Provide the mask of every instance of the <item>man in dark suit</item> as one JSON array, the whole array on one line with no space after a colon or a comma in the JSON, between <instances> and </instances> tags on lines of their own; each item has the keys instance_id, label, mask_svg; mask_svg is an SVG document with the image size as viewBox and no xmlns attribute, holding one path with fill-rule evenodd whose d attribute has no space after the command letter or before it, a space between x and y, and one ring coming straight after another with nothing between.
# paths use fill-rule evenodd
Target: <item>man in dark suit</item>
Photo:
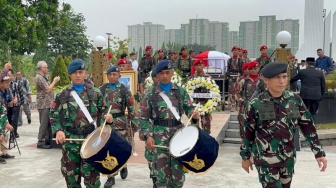
<instances>
[{"instance_id":1,"label":"man in dark suit","mask_svg":"<svg viewBox=\"0 0 336 188\"><path fill-rule=\"evenodd\" d=\"M311 57L307 57L306 60L307 64L307 68L299 71L297 75L290 79L291 84L295 82L300 79L302 87L301 85L300 95L307 108L310 112L313 115L317 113L319 104L319 101L321 101L325 92L325 80L323 72L315 69L315 58Z\"/></svg>"}]
</instances>

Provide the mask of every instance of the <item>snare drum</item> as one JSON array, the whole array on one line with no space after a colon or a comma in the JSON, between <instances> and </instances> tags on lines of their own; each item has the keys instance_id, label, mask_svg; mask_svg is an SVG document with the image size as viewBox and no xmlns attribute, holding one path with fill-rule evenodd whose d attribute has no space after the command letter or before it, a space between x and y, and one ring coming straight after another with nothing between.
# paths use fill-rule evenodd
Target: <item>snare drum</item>
<instances>
[{"instance_id":1,"label":"snare drum","mask_svg":"<svg viewBox=\"0 0 336 188\"><path fill-rule=\"evenodd\" d=\"M83 143L80 152L81 157L86 161L93 166L100 172L103 174L112 174L116 172L125 165L128 160L131 156L132 152L132 147L128 141L120 136L117 132L112 130L111 126L105 126L100 138L99 137L101 128L96 129L95 131L91 133Z\"/></svg>"},{"instance_id":2,"label":"snare drum","mask_svg":"<svg viewBox=\"0 0 336 188\"><path fill-rule=\"evenodd\" d=\"M189 126L181 129L176 132L170 141L169 150L171 155L174 157L189 170L195 173L202 173L207 171L213 165L216 160L218 155L219 145L215 139L205 132L198 127L194 126Z\"/></svg>"}]
</instances>

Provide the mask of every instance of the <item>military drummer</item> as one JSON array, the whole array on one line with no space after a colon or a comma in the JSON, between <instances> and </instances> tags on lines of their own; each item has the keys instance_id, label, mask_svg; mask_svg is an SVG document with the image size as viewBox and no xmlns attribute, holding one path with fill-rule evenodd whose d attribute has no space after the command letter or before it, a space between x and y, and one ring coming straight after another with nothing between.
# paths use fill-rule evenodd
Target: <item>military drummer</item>
<instances>
[{"instance_id":1,"label":"military drummer","mask_svg":"<svg viewBox=\"0 0 336 188\"><path fill-rule=\"evenodd\" d=\"M284 89L288 81L287 72L287 63L275 62L266 65L262 71L263 79L266 85L266 90L251 98L247 105L246 110L243 114L244 118L243 133L243 142L241 146L242 168L248 172L250 167L252 171L252 162L249 160L253 151L254 162L258 172L260 182L264 188L289 188L291 184L296 157L296 153L294 145L294 137L297 126L299 126L305 138L310 145L319 166L322 172L326 170L327 166L327 160L325 157L325 153L321 145L314 127L312 116L306 108L302 100L298 95Z\"/></svg>"},{"instance_id":2,"label":"military drummer","mask_svg":"<svg viewBox=\"0 0 336 188\"><path fill-rule=\"evenodd\" d=\"M198 112L193 113L193 109L192 102L186 90L172 83L171 79L173 75L173 63L169 60L162 60L156 67L157 75L159 79L159 82L157 86L147 92L140 105L140 122L142 131L144 135L144 139L146 140L146 147L151 150L154 150L153 162L155 170L157 174L157 179L155 183L156 187L162 188L171 187L177 188L182 187L185 180L183 165L170 156L168 149L159 148L155 148L154 145L168 146L170 141L170 140L176 131L183 127L180 121L174 116L172 112L175 108L180 117L184 113L190 117L191 115L196 123L199 116ZM164 100L165 94L174 106L171 110ZM153 122L153 124L150 123L150 118Z\"/></svg>"},{"instance_id":3,"label":"military drummer","mask_svg":"<svg viewBox=\"0 0 336 188\"><path fill-rule=\"evenodd\" d=\"M56 142L63 144L62 148L61 171L65 179L68 188L76 188L81 187L81 176L83 176L85 186L92 188L100 188L100 172L96 170L93 166L81 159L80 150L82 142L74 141L65 142L65 138L80 139L86 138L95 128L87 118L70 92L75 91L84 104L94 120L96 121L98 116L104 113L105 111L103 96L98 88L96 88L91 85L84 83L84 80L87 74L84 62L82 60L76 59L69 64L68 71L72 82L73 83L60 93L58 93L52 107L50 114L50 121L52 128L53 134L56 134ZM113 118L111 114L103 115L103 119L98 120L98 125L105 120L109 123L113 123Z\"/></svg>"}]
</instances>

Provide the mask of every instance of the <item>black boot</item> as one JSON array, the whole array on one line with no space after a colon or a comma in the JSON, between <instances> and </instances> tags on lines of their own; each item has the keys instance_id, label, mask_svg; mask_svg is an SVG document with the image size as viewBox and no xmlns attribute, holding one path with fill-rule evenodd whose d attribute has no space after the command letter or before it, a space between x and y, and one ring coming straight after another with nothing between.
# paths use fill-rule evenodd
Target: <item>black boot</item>
<instances>
[{"instance_id":1,"label":"black boot","mask_svg":"<svg viewBox=\"0 0 336 188\"><path fill-rule=\"evenodd\" d=\"M112 187L115 183L115 177L109 177L104 185L104 188L112 188Z\"/></svg>"},{"instance_id":2,"label":"black boot","mask_svg":"<svg viewBox=\"0 0 336 188\"><path fill-rule=\"evenodd\" d=\"M153 184L153 188L157 188L156 183L155 185L156 181L156 177L152 177Z\"/></svg>"},{"instance_id":3,"label":"black boot","mask_svg":"<svg viewBox=\"0 0 336 188\"><path fill-rule=\"evenodd\" d=\"M128 174L128 171L126 166L125 168L124 168L120 171L120 175L122 179L126 179Z\"/></svg>"}]
</instances>

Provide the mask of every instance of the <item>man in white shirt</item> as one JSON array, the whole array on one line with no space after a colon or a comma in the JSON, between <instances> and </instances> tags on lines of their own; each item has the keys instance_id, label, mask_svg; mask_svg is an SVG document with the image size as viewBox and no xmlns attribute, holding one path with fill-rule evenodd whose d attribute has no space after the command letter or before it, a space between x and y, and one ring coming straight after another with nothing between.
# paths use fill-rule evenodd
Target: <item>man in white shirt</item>
<instances>
[{"instance_id":1,"label":"man in white shirt","mask_svg":"<svg viewBox=\"0 0 336 188\"><path fill-rule=\"evenodd\" d=\"M301 64L299 66L299 70L307 69L306 68L307 65L305 60L301 60ZM297 83L297 90L300 91L301 89L301 80L298 80Z\"/></svg>"},{"instance_id":2,"label":"man in white shirt","mask_svg":"<svg viewBox=\"0 0 336 188\"><path fill-rule=\"evenodd\" d=\"M138 70L138 63L136 59L136 54L132 52L131 54L130 52L130 61L132 62L132 66L133 70Z\"/></svg>"}]
</instances>

